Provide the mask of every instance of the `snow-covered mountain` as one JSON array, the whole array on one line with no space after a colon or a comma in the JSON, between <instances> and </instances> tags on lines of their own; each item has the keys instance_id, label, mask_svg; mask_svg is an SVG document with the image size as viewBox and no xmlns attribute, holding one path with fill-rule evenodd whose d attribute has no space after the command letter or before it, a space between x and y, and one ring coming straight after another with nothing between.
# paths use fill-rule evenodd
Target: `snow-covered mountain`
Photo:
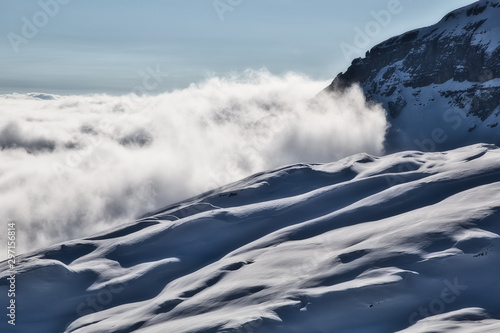
<instances>
[{"instance_id":1,"label":"snow-covered mountain","mask_svg":"<svg viewBox=\"0 0 500 333\"><path fill-rule=\"evenodd\" d=\"M500 251L500 149L490 145L476 145L442 153L405 152L381 157L360 154L329 164L294 165L255 175L241 181L151 213L141 219L105 233L60 244L18 257L16 280L16 326L10 326L5 319L0 322L0 332L44 333L151 332L396 332L500 332L500 291L498 287ZM5 261L0 266L0 295L7 295L9 272Z\"/></svg>"},{"instance_id":2,"label":"snow-covered mountain","mask_svg":"<svg viewBox=\"0 0 500 333\"><path fill-rule=\"evenodd\" d=\"M388 150L417 149L427 151L455 148L467 144L482 142L500 143L500 50L500 0L481 0L473 4L450 13L435 25L412 31L385 41L367 52L364 58L355 59L347 71L338 75L326 91L337 90L356 83L360 84L369 99L382 103L388 111L392 126L388 134L387 143Z\"/></svg>"},{"instance_id":3,"label":"snow-covered mountain","mask_svg":"<svg viewBox=\"0 0 500 333\"><path fill-rule=\"evenodd\" d=\"M500 149L494 144L476 144L442 152L436 151L480 141L499 143L500 135L498 124L500 92L500 1L481 1L448 14L439 24L390 39L370 50L365 58L355 60L349 69L337 77L327 91L338 90L359 82L369 99L384 104L392 120L386 145L392 150L411 147L420 149L379 157L361 153L329 164L297 164L262 173L147 214L140 219L105 232L18 256L13 271L6 261L0 262L0 294L4 310L15 299L15 307L6 311L16 316L0 320L0 332L39 333L204 333L227 332L250 333L381 332L500 332L500 265Z\"/></svg>"}]
</instances>

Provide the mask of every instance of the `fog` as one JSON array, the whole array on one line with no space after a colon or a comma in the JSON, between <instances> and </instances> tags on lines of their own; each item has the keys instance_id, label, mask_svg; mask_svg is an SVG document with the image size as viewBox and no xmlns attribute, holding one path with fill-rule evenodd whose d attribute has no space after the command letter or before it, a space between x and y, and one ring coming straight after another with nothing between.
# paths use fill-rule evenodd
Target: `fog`
<instances>
[{"instance_id":1,"label":"fog","mask_svg":"<svg viewBox=\"0 0 500 333\"><path fill-rule=\"evenodd\" d=\"M115 96L104 95L62 96L43 94L13 94L0 96L0 218L6 223L12 220L17 221L18 253L66 240L85 236L131 220L145 213L258 172L293 163L306 162L312 163L329 162L359 152L382 154L386 123L384 111L379 105L367 105L361 90L356 87L340 95L310 100L329 83L310 79L298 74L275 76L265 71L249 71L229 77L215 77L181 90L153 95L138 96L134 94ZM6 248L6 238L1 246Z\"/></svg>"}]
</instances>

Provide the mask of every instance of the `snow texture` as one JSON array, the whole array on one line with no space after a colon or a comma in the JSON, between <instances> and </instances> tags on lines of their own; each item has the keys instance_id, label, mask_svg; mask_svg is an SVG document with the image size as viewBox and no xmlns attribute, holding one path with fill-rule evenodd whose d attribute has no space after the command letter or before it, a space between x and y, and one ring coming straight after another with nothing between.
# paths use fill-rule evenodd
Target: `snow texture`
<instances>
[{"instance_id":1,"label":"snow texture","mask_svg":"<svg viewBox=\"0 0 500 333\"><path fill-rule=\"evenodd\" d=\"M499 250L500 246L500 150L496 146L481 144L440 153L403 152L383 157L359 154L328 164L298 164L254 175L240 181L151 213L136 221L93 236L66 242L20 256L17 270L17 324L14 329L1 320L0 331L29 333L166 332L405 332L498 332L500 328ZM0 262L0 294L6 294L7 262Z\"/></svg>"},{"instance_id":2,"label":"snow texture","mask_svg":"<svg viewBox=\"0 0 500 333\"><path fill-rule=\"evenodd\" d=\"M435 25L411 31L384 41L367 52L365 58L356 58L345 73L339 74L326 91L334 91L353 84L360 84L369 100L382 104L387 111L390 125L385 148L390 152L412 149L427 151L441 151L481 142L500 144L500 134L498 125L500 121L500 30L500 0L480 0L470 5L451 12Z\"/></svg>"}]
</instances>

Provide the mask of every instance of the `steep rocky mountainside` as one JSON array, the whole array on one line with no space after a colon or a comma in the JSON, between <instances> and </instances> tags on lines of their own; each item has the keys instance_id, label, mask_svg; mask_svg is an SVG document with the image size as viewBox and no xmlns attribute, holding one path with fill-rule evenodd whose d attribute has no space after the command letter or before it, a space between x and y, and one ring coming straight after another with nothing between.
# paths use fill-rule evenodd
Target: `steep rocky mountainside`
<instances>
[{"instance_id":1,"label":"steep rocky mountainside","mask_svg":"<svg viewBox=\"0 0 500 333\"><path fill-rule=\"evenodd\" d=\"M427 151L452 148L475 142L500 143L499 121L500 109L500 0L483 0L451 12L435 25L412 31L385 41L367 52L365 58L356 58L345 73L339 74L326 91L339 90L359 82L369 100L382 103L386 109L392 126L388 133L387 144L389 151L415 148Z\"/></svg>"}]
</instances>

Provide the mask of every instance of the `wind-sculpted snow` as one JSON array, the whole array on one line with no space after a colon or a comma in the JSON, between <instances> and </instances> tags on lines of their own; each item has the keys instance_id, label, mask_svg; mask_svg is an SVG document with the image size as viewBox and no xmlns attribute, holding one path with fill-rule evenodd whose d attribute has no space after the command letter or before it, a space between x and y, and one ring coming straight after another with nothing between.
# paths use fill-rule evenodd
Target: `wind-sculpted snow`
<instances>
[{"instance_id":1,"label":"wind-sculpted snow","mask_svg":"<svg viewBox=\"0 0 500 333\"><path fill-rule=\"evenodd\" d=\"M259 174L148 214L139 220L99 234L57 245L19 257L17 280L17 333L64 332L85 333L108 332L176 332L376 332L498 332L500 328L500 291L498 287L500 235L500 149L489 145L477 145L441 153L404 152L383 157L359 154L328 164L298 164ZM6 293L6 263L2 261L0 294ZM12 329L3 320L0 324L0 330Z\"/></svg>"}]
</instances>

